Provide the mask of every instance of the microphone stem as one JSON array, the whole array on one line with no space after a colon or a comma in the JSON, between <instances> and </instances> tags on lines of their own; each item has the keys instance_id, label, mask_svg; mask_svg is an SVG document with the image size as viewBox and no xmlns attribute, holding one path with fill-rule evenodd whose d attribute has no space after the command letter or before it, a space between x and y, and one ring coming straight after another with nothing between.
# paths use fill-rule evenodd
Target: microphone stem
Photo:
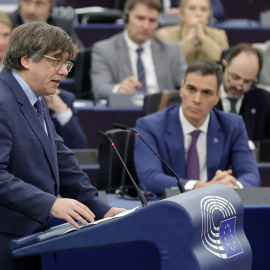
<instances>
[{"instance_id":1,"label":"microphone stem","mask_svg":"<svg viewBox=\"0 0 270 270\"><path fill-rule=\"evenodd\" d=\"M185 189L182 183L177 175L170 167L156 152L144 139L140 136L138 132L135 132L137 131L131 128L126 128L132 131L136 134L136 136L140 137L140 138L154 153L167 167L174 175L175 176L177 180L177 184L181 193L184 193L185 191Z\"/></svg>"},{"instance_id":2,"label":"microphone stem","mask_svg":"<svg viewBox=\"0 0 270 270\"><path fill-rule=\"evenodd\" d=\"M148 204L144 195L138 187L136 183L130 173L117 149L115 146L115 145L112 140L108 137L107 137L111 143L111 144L114 148L118 156L122 162L123 165L130 178L131 179L136 190L139 196L142 206L143 207L148 205L146 204Z\"/></svg>"}]
</instances>

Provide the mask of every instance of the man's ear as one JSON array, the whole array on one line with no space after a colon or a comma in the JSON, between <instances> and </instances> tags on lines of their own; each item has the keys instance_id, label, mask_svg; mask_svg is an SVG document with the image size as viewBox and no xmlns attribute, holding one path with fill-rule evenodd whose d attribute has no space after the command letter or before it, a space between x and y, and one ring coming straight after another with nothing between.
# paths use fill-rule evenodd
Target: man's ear
<instances>
[{"instance_id":1,"label":"man's ear","mask_svg":"<svg viewBox=\"0 0 270 270\"><path fill-rule=\"evenodd\" d=\"M30 57L24 56L21 58L21 64L25 69L29 69L30 67L31 61Z\"/></svg>"}]
</instances>

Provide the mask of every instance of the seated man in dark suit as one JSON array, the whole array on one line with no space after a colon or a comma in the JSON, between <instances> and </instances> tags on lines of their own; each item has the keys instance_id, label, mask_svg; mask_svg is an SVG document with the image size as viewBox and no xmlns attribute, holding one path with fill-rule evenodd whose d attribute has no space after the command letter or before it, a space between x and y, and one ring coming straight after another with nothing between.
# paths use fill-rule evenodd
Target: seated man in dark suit
<instances>
[{"instance_id":1,"label":"seated man in dark suit","mask_svg":"<svg viewBox=\"0 0 270 270\"><path fill-rule=\"evenodd\" d=\"M74 94L64 90L58 90L55 95L46 96L45 98L47 102L48 106L50 110L50 115L52 119L56 129L56 131L64 140L65 145L72 149L88 148L87 143L87 138L79 124L79 121L77 117L77 112L73 105L75 98Z\"/></svg>"},{"instance_id":2,"label":"seated man in dark suit","mask_svg":"<svg viewBox=\"0 0 270 270\"><path fill-rule=\"evenodd\" d=\"M49 109L43 96L55 94L61 80L71 69L74 65L68 59L73 58L74 52L72 40L61 28L52 26L44 22L36 22L18 26L13 32L4 57L4 67L0 74L0 198L0 255L1 269L9 270L26 269L40 270L40 261L38 256L16 259L11 256L11 240L40 231L49 229L54 217L64 219L78 229L77 220L86 226L95 219L112 216L125 210L111 207L99 198L87 175L83 173L72 151L64 145L62 138L57 135L49 114Z\"/></svg>"},{"instance_id":3,"label":"seated man in dark suit","mask_svg":"<svg viewBox=\"0 0 270 270\"><path fill-rule=\"evenodd\" d=\"M250 140L255 141L270 139L270 94L268 91L258 88L255 84L256 81L262 66L262 57L260 52L249 44L243 44L245 43L236 45L230 52L228 56L222 61L225 68L223 75L223 85L221 88L222 92L220 100L216 107L222 111L236 113L242 116L244 120L249 138Z\"/></svg>"},{"instance_id":4,"label":"seated man in dark suit","mask_svg":"<svg viewBox=\"0 0 270 270\"><path fill-rule=\"evenodd\" d=\"M185 79L181 85L180 93L182 100L182 105L173 105L159 112L144 117L137 120L136 129L141 135L177 174L187 189L199 188L211 184L223 184L234 188L255 187L261 185L258 169L248 144L248 138L242 118L235 114L224 113L213 108L218 102L221 94L219 89L222 79L222 72L216 63L208 59L202 59L193 62L188 66ZM166 189L177 186L176 178L161 162L140 140L136 137L134 158L137 175L140 183L145 185L148 190L160 194Z\"/></svg>"},{"instance_id":5,"label":"seated man in dark suit","mask_svg":"<svg viewBox=\"0 0 270 270\"><path fill-rule=\"evenodd\" d=\"M91 74L93 91L97 99L107 99L110 93L133 93L137 92L146 93L154 93L159 92L165 89L170 90L178 89L183 78L186 67L186 60L178 44L170 42L164 42L153 36L158 26L159 15L162 9L161 4L159 0L129 0L127 3L126 13L127 17L126 28L124 32L116 35L106 40L101 41L94 44L92 52L92 66Z\"/></svg>"},{"instance_id":6,"label":"seated man in dark suit","mask_svg":"<svg viewBox=\"0 0 270 270\"><path fill-rule=\"evenodd\" d=\"M66 14L61 16L58 14L53 14L54 0L19 0L19 8L13 13L8 14L12 21L14 28L24 23L31 22L40 21L44 21L52 25L60 27L67 33L72 37L75 49L77 54L78 47L81 43L75 33L73 25L74 24L75 16L74 14Z\"/></svg>"}]
</instances>

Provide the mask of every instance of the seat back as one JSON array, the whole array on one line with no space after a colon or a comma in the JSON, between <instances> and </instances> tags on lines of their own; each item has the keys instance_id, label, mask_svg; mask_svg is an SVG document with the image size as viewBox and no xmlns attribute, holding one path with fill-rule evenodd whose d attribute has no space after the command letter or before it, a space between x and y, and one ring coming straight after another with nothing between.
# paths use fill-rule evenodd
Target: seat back
<instances>
[{"instance_id":1,"label":"seat back","mask_svg":"<svg viewBox=\"0 0 270 270\"><path fill-rule=\"evenodd\" d=\"M76 63L73 76L74 80L74 94L76 95L77 99L87 99L94 100L93 95L91 89L90 73L91 57L91 49L89 48L83 48L85 49L80 49L77 56Z\"/></svg>"},{"instance_id":2,"label":"seat back","mask_svg":"<svg viewBox=\"0 0 270 270\"><path fill-rule=\"evenodd\" d=\"M144 115L147 115L161 110L171 105L181 103L181 98L179 92L180 91L171 91L163 90L165 91L153 94L146 94L144 98L143 111Z\"/></svg>"},{"instance_id":3,"label":"seat back","mask_svg":"<svg viewBox=\"0 0 270 270\"><path fill-rule=\"evenodd\" d=\"M115 150L111 145L110 141L105 137L99 148L99 156L100 166L98 182L97 186L99 190L105 190L108 192L113 192L121 186L132 186L133 184L130 178L118 156ZM105 132L111 139L114 143L118 151L135 182L137 183L139 182L135 171L133 155L134 151L134 141L135 137L133 132L129 130L125 130L113 129Z\"/></svg>"}]
</instances>

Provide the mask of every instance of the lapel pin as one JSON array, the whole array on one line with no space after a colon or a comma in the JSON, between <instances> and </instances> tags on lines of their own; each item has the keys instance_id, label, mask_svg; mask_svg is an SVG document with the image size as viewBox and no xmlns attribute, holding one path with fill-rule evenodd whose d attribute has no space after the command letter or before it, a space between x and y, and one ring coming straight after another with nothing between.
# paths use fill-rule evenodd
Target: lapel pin
<instances>
[{"instance_id":1,"label":"lapel pin","mask_svg":"<svg viewBox=\"0 0 270 270\"><path fill-rule=\"evenodd\" d=\"M219 139L218 141L218 138L214 138L213 142L214 140L214 143L218 143Z\"/></svg>"},{"instance_id":2,"label":"lapel pin","mask_svg":"<svg viewBox=\"0 0 270 270\"><path fill-rule=\"evenodd\" d=\"M251 111L252 114L256 114L256 109L254 108L252 108Z\"/></svg>"}]
</instances>

